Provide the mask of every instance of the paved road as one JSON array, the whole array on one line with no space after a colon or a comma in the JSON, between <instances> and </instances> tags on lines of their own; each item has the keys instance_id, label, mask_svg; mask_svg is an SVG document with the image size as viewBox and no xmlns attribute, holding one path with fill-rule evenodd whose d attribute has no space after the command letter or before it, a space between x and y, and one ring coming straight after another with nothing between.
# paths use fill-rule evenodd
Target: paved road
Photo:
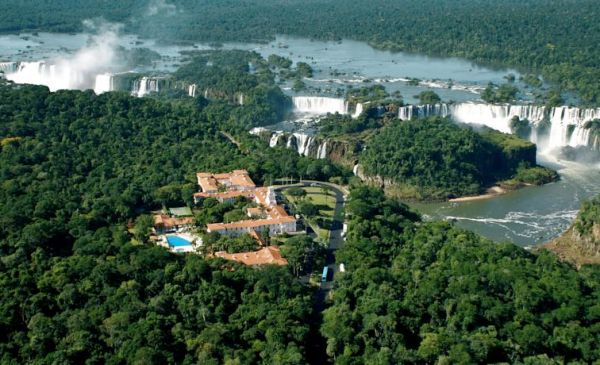
<instances>
[{"instance_id":1,"label":"paved road","mask_svg":"<svg viewBox=\"0 0 600 365\"><path fill-rule=\"evenodd\" d=\"M344 242L342 234L344 219L343 209L348 190L338 185L326 182L306 180L302 180L298 183L278 186L273 186L277 190L297 186L323 186L328 188L334 192L336 196L336 201L334 215L334 230L330 231L330 235L327 249L326 264L329 269L329 280L325 283L321 283L320 287L316 295L316 311L321 312L325 307L326 299L332 288L332 277L339 271L339 267L335 264L335 251L343 246ZM303 277L301 281L308 281L308 277ZM321 272L322 268L318 268L317 272Z\"/></svg>"}]
</instances>

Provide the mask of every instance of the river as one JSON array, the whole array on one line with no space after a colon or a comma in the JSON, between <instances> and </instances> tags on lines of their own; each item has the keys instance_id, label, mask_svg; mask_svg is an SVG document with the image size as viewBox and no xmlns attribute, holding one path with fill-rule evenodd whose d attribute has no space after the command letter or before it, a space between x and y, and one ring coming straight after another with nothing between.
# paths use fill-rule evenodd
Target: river
<instances>
[{"instance_id":1,"label":"river","mask_svg":"<svg viewBox=\"0 0 600 365\"><path fill-rule=\"evenodd\" d=\"M471 230L496 241L510 241L522 246L530 246L546 242L558 236L572 224L583 201L600 193L600 166L584 165L572 162L560 161L560 165L550 157L541 155L537 158L539 163L555 169L560 173L560 181L539 187L528 187L486 200L454 203L411 204L415 209L424 214L426 219L446 219L455 222L458 226Z\"/></svg>"},{"instance_id":2,"label":"river","mask_svg":"<svg viewBox=\"0 0 600 365\"><path fill-rule=\"evenodd\" d=\"M520 75L516 70L486 68L465 60L456 58L439 58L407 53L395 53L374 49L364 42L346 40L335 42L314 41L308 39L284 36L279 36L272 42L264 44L226 43L218 48L254 50L265 57L274 54L287 57L296 62L302 61L312 65L315 76L304 80L313 94L337 96L347 88L378 84L384 85L389 93L399 91L407 103L418 103L415 95L425 90L435 90L444 101L470 101L479 99L479 94L489 82L499 84L507 81L503 78L509 74ZM94 36L82 33L74 34L42 33L0 36L0 62L44 61L62 63L75 57L82 49L91 48L90 41ZM98 38L114 47L129 49L139 47L147 48L159 53L163 58L152 65L126 70L113 64L99 65L90 71L96 73L129 71L144 72L171 72L181 63L181 51L215 49L207 44L167 45L133 35L110 37L102 35ZM288 82L281 85L289 95L295 95ZM411 83L409 79L420 79L418 86ZM516 85L525 90L525 86L517 81ZM527 99L530 94L524 93L523 97Z\"/></svg>"}]
</instances>

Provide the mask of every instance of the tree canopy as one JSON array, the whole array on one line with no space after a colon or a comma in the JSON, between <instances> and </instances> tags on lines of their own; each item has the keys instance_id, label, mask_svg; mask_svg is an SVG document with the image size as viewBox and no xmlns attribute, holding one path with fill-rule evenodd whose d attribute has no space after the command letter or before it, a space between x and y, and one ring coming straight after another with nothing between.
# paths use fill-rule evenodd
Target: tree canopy
<instances>
[{"instance_id":1,"label":"tree canopy","mask_svg":"<svg viewBox=\"0 0 600 365\"><path fill-rule=\"evenodd\" d=\"M346 271L337 276L332 306L325 311L321 331L327 341L327 352L336 364L396 363L555 363L576 361L593 362L600 357L596 344L600 339L598 324L600 289L597 267L585 267L580 273L548 252L535 255L509 243L494 243L444 222L422 223L414 213L386 198L381 190L363 187L351 191L348 209L351 217L346 244L336 255L336 261L345 263Z\"/></svg>"},{"instance_id":2,"label":"tree canopy","mask_svg":"<svg viewBox=\"0 0 600 365\"><path fill-rule=\"evenodd\" d=\"M366 149L360 156L360 161L366 175L381 180L393 181L402 197L421 199L443 199L459 195L477 194L484 188L501 180L515 177L519 168L535 167L536 163L536 145L514 136L497 132L489 129L477 132L468 127L459 126L446 119L440 118L430 118L422 120L400 121L396 120L386 125L368 143Z\"/></svg>"},{"instance_id":3,"label":"tree canopy","mask_svg":"<svg viewBox=\"0 0 600 365\"><path fill-rule=\"evenodd\" d=\"M54 0L48 1L24 0L6 7L0 15L0 31L10 32L47 30L61 32L82 31L84 19L102 18L126 24L124 29L146 36L172 41L264 41L273 39L276 34L286 34L318 39L336 40L349 38L368 42L378 48L396 51L423 52L432 55L464 57L476 62L514 66L524 70L527 75L540 74L548 81L552 81L565 90L577 91L585 103L596 104L600 103L600 88L596 82L600 77L599 52L600 34L597 2L593 0L571 0L567 1L539 0L524 1L508 0L493 2L485 0L377 0L366 2L347 0L292 1L265 0L231 1L212 0L200 2L188 0L145 2L130 0L120 1L118 8L107 2L88 0ZM528 76L526 81L533 81L533 77Z\"/></svg>"}]
</instances>

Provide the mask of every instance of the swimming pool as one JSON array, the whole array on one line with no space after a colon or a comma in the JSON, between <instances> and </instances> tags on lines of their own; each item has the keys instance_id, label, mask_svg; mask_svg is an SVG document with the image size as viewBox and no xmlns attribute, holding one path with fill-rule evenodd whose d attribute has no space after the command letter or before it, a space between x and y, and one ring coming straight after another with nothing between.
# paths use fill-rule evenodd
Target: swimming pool
<instances>
[{"instance_id":1,"label":"swimming pool","mask_svg":"<svg viewBox=\"0 0 600 365\"><path fill-rule=\"evenodd\" d=\"M167 236L167 241L170 247L175 247L190 246L191 242L181 237L177 236Z\"/></svg>"}]
</instances>

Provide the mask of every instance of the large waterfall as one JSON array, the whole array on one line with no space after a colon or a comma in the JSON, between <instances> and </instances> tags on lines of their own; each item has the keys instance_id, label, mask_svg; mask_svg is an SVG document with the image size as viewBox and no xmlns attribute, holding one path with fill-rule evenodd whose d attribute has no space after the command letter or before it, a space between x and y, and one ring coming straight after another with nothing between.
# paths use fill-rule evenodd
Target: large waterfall
<instances>
[{"instance_id":1,"label":"large waterfall","mask_svg":"<svg viewBox=\"0 0 600 365\"><path fill-rule=\"evenodd\" d=\"M2 72L6 75L7 74L16 72L18 68L18 63L16 62L0 62L0 72Z\"/></svg>"},{"instance_id":2,"label":"large waterfall","mask_svg":"<svg viewBox=\"0 0 600 365\"><path fill-rule=\"evenodd\" d=\"M292 97L295 111L299 112L315 114L324 114L331 113L348 114L348 102L341 98L321 97L302 96L298 97Z\"/></svg>"},{"instance_id":3,"label":"large waterfall","mask_svg":"<svg viewBox=\"0 0 600 365\"><path fill-rule=\"evenodd\" d=\"M69 66L69 64L49 64L43 61L35 62L4 63L3 68L6 68L5 77L15 83L45 85L52 91L67 89L84 89L93 87L94 81L84 73Z\"/></svg>"},{"instance_id":4,"label":"large waterfall","mask_svg":"<svg viewBox=\"0 0 600 365\"><path fill-rule=\"evenodd\" d=\"M133 86L131 93L135 96L142 97L150 93L155 92L159 92L159 79L150 77L143 77L139 80L134 81Z\"/></svg>"},{"instance_id":5,"label":"large waterfall","mask_svg":"<svg viewBox=\"0 0 600 365\"><path fill-rule=\"evenodd\" d=\"M311 145L314 140L314 137L301 133L293 133L293 137L295 137L295 139L297 147L297 152L301 155L308 156L309 152L309 149ZM291 137L290 140L291 142Z\"/></svg>"},{"instance_id":6,"label":"large waterfall","mask_svg":"<svg viewBox=\"0 0 600 365\"><path fill-rule=\"evenodd\" d=\"M406 120L416 117L422 118L432 116L450 116L457 122L476 125L484 125L505 133L511 133L510 122L512 118L517 117L522 120L526 119L535 127L531 137L532 141L540 144L550 149L568 146L574 147L583 146L597 148L600 144L598 136L592 134L592 130L586 127L586 123L595 119L600 119L600 108L592 109L585 109L564 106L560 107L548 108L542 106L524 105L497 105L467 102L469 103L425 105L419 106L407 106L399 109L399 119ZM547 123L550 129L547 139L542 140L538 130Z\"/></svg>"},{"instance_id":7,"label":"large waterfall","mask_svg":"<svg viewBox=\"0 0 600 365\"><path fill-rule=\"evenodd\" d=\"M99 94L116 90L114 82L114 75L109 73L104 73L106 74L101 74L96 76L95 84L94 88L94 92L99 95Z\"/></svg>"}]
</instances>

